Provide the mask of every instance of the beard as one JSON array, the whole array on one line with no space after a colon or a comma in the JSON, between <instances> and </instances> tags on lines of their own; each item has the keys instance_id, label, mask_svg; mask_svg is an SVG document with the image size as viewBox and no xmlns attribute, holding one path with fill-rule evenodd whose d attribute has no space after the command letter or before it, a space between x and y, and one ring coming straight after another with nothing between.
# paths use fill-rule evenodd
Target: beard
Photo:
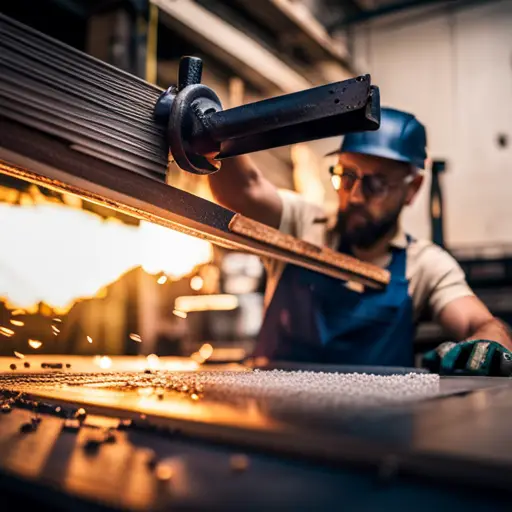
<instances>
[{"instance_id":1,"label":"beard","mask_svg":"<svg viewBox=\"0 0 512 512\"><path fill-rule=\"evenodd\" d=\"M340 248L342 252L349 251L351 247L366 249L373 247L377 242L396 228L402 208L402 204L391 212L387 213L383 218L376 220L363 207L357 206L350 206L344 211L339 211L335 231L341 235L341 244ZM356 215L363 220L354 227L349 227L349 221Z\"/></svg>"}]
</instances>

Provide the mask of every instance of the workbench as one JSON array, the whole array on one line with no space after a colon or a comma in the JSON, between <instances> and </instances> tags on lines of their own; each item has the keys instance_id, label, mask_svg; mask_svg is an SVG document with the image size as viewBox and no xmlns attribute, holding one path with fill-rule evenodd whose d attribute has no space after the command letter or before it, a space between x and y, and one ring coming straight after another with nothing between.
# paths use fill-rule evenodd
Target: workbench
<instances>
[{"instance_id":1,"label":"workbench","mask_svg":"<svg viewBox=\"0 0 512 512\"><path fill-rule=\"evenodd\" d=\"M462 507L466 510L509 510L512 491L512 380L505 378L442 377L438 396L412 404L374 409L305 410L263 400L232 399L221 402L204 399L194 402L178 397L154 398L92 393L83 387L46 392L45 399L26 392L11 412L0 415L0 459L2 496L15 498L17 505L32 504L43 510L304 510L316 509L383 510L397 507L402 510L443 510ZM79 429L66 429L66 416L73 416L83 406L88 412ZM115 440L88 448L88 442L107 428L115 433ZM21 433L20 427L34 422L34 413L40 418L36 429ZM0 379L13 379L13 371L1 373ZM322 367L322 371L344 371L342 367Z\"/></svg>"}]
</instances>

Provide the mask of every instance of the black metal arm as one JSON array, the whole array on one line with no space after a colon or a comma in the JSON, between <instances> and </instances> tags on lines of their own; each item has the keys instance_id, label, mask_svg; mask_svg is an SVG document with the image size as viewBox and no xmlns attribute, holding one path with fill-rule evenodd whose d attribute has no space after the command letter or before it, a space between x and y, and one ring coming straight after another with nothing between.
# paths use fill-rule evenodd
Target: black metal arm
<instances>
[{"instance_id":1,"label":"black metal arm","mask_svg":"<svg viewBox=\"0 0 512 512\"><path fill-rule=\"evenodd\" d=\"M155 117L158 122L167 126L168 145L175 162L184 170L198 174L209 174L219 170L221 159L234 156L296 143L337 136L356 131L377 130L380 124L380 105L378 88L371 85L370 74L359 77L224 110L218 97L209 87L201 84L202 60L194 57L183 57L180 63L178 87L172 86L160 96L155 107Z\"/></svg>"}]
</instances>

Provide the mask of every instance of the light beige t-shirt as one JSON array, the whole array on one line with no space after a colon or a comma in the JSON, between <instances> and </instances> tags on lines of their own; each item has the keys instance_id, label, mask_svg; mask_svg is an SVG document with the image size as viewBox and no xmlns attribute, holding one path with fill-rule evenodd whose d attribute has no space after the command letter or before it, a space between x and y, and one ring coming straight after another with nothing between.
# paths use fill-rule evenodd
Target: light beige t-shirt
<instances>
[{"instance_id":1,"label":"light beige t-shirt","mask_svg":"<svg viewBox=\"0 0 512 512\"><path fill-rule=\"evenodd\" d=\"M425 315L435 319L446 305L457 298L475 295L466 281L464 273L455 259L439 246L427 240L414 240L408 243L405 232L400 230L389 245L407 249L406 277L409 281L409 294L412 298L414 310L415 320ZM328 215L324 209L308 202L297 193L279 190L283 205L283 211L279 230L283 232L317 245L326 245L336 250L336 241L334 237L329 237L328 223L324 222ZM265 302L268 306L286 264L276 260L264 261L267 272L267 282ZM385 268L391 262L391 251L371 263Z\"/></svg>"}]
</instances>

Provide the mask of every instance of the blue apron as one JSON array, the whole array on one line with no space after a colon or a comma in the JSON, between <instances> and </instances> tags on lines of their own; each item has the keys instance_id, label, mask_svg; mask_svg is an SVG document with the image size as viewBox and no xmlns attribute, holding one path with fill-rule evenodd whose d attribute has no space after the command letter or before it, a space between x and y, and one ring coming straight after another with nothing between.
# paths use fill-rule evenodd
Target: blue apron
<instances>
[{"instance_id":1,"label":"blue apron","mask_svg":"<svg viewBox=\"0 0 512 512\"><path fill-rule=\"evenodd\" d=\"M267 357L271 360L348 365L387 366L414 366L413 342L415 331L412 300L408 292L408 282L406 278L406 248L392 248L392 258L388 268L391 275L390 284L383 290L366 289L361 293L348 288L344 282L294 265L286 266L269 305L258 337L254 355Z\"/></svg>"}]
</instances>

